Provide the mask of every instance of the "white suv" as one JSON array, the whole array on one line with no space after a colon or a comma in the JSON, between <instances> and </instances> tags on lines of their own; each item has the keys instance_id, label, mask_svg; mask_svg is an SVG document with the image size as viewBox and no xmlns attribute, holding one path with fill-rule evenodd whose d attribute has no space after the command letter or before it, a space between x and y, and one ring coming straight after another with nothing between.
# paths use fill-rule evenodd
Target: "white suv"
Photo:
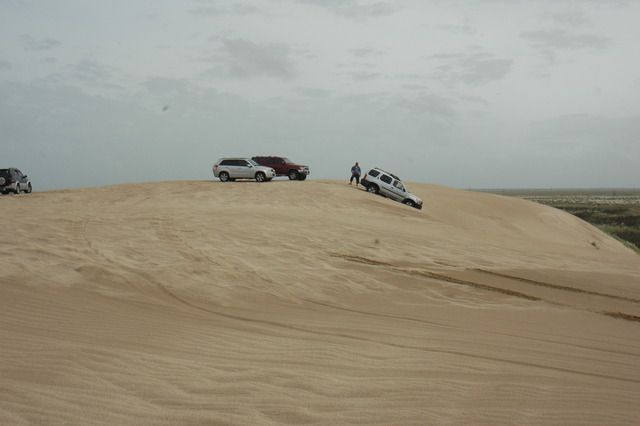
<instances>
[{"instance_id":1,"label":"white suv","mask_svg":"<svg viewBox=\"0 0 640 426\"><path fill-rule=\"evenodd\" d=\"M245 158L222 158L215 163L213 167L213 174L223 182L233 181L237 179L254 179L258 182L270 181L276 174L275 170L269 167L261 166L251 159Z\"/></svg>"},{"instance_id":2,"label":"white suv","mask_svg":"<svg viewBox=\"0 0 640 426\"><path fill-rule=\"evenodd\" d=\"M382 195L386 197L418 209L422 209L423 201L418 197L406 190L400 178L390 173L378 168L373 168L362 178L360 183L365 187L368 192Z\"/></svg>"}]
</instances>

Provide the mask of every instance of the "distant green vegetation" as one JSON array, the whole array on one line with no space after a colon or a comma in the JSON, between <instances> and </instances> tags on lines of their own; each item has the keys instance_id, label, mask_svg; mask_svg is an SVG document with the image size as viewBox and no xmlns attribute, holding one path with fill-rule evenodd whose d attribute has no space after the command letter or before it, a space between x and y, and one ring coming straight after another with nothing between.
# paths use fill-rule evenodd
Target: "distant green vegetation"
<instances>
[{"instance_id":1,"label":"distant green vegetation","mask_svg":"<svg viewBox=\"0 0 640 426\"><path fill-rule=\"evenodd\" d=\"M640 190L632 189L586 190L497 190L485 191L503 195L516 196L564 210L596 226L640 252Z\"/></svg>"},{"instance_id":2,"label":"distant green vegetation","mask_svg":"<svg viewBox=\"0 0 640 426\"><path fill-rule=\"evenodd\" d=\"M616 206L597 204L546 203L543 203L566 211L592 224L597 226L604 231L620 239L628 242L632 244L637 251L640 247L640 206Z\"/></svg>"}]
</instances>

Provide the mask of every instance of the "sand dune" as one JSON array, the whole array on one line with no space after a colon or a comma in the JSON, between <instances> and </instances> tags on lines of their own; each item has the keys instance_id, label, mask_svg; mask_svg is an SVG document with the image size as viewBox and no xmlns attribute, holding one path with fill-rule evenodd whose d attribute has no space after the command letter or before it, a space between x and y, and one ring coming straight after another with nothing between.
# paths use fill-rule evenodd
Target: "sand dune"
<instances>
[{"instance_id":1,"label":"sand dune","mask_svg":"<svg viewBox=\"0 0 640 426\"><path fill-rule=\"evenodd\" d=\"M617 241L567 213L522 200L418 184L409 187L426 201L422 212L334 181L282 182L267 183L167 182L0 197L0 215L6 219L0 250L0 424L161 424L449 424L639 424L640 414L640 257Z\"/></svg>"}]
</instances>

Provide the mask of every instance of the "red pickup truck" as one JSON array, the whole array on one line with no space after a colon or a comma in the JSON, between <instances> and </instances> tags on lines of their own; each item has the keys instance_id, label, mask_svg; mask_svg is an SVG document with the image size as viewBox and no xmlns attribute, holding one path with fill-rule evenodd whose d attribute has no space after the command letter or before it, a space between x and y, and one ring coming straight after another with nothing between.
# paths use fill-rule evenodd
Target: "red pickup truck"
<instances>
[{"instance_id":1,"label":"red pickup truck","mask_svg":"<svg viewBox=\"0 0 640 426\"><path fill-rule=\"evenodd\" d=\"M256 156L251 159L260 165L269 167L275 170L277 176L288 176L290 180L305 180L310 173L308 165L301 165L291 162L287 157L271 156Z\"/></svg>"}]
</instances>

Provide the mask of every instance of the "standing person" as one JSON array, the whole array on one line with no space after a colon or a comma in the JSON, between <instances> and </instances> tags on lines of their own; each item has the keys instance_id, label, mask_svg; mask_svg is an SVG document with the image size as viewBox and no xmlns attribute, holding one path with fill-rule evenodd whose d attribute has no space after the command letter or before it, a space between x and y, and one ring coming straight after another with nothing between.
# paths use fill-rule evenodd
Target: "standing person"
<instances>
[{"instance_id":1,"label":"standing person","mask_svg":"<svg viewBox=\"0 0 640 426\"><path fill-rule=\"evenodd\" d=\"M356 181L356 186L359 185L361 170L357 161L354 166L351 169L351 176L349 184L351 185L353 180L355 179Z\"/></svg>"}]
</instances>

